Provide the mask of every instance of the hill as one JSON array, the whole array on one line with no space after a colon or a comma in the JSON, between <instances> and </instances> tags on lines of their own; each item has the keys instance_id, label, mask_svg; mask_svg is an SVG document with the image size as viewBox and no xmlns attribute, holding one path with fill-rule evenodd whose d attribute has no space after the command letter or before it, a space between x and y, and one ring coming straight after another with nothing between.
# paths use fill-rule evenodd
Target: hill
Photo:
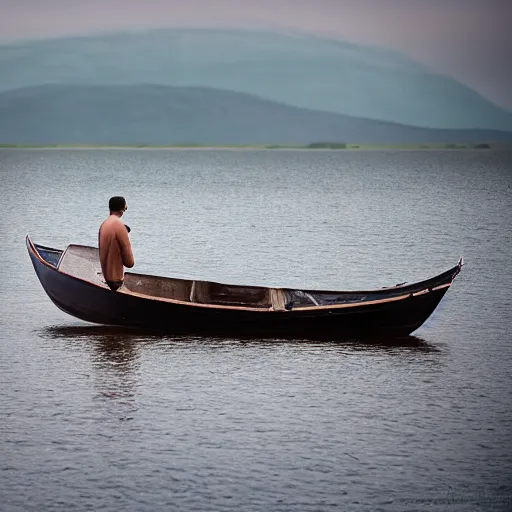
<instances>
[{"instance_id":1,"label":"hill","mask_svg":"<svg viewBox=\"0 0 512 512\"><path fill-rule=\"evenodd\" d=\"M23 144L146 144L153 145L190 143L220 145L261 144L308 144L316 142L369 143L381 144L512 142L512 133L484 130L439 130L420 128L295 107L266 100L243 93L199 87L177 87L154 85L110 86L47 85L26 88L0 93L0 143Z\"/></svg>"}]
</instances>

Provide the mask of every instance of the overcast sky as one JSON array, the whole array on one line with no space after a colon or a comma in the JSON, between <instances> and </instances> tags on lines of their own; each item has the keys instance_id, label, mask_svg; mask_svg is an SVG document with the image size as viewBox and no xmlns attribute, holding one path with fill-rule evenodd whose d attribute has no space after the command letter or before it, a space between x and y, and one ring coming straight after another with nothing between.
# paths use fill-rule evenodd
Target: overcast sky
<instances>
[{"instance_id":1,"label":"overcast sky","mask_svg":"<svg viewBox=\"0 0 512 512\"><path fill-rule=\"evenodd\" d=\"M0 40L12 40L42 38L109 30L172 26L207 26L292 28L352 41L381 45L396 49L428 65L438 71L451 75L500 105L512 110L512 0L70 0L0 0Z\"/></svg>"}]
</instances>

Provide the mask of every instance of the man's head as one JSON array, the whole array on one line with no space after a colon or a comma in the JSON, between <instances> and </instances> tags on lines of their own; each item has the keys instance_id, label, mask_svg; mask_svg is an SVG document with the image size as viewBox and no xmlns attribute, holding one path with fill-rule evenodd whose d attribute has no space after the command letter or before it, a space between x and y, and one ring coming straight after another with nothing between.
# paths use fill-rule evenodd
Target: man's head
<instances>
[{"instance_id":1,"label":"man's head","mask_svg":"<svg viewBox=\"0 0 512 512\"><path fill-rule=\"evenodd\" d=\"M120 196L115 196L110 198L109 203L109 209L111 213L124 213L125 210L126 212L127 206L126 201L124 197Z\"/></svg>"}]
</instances>

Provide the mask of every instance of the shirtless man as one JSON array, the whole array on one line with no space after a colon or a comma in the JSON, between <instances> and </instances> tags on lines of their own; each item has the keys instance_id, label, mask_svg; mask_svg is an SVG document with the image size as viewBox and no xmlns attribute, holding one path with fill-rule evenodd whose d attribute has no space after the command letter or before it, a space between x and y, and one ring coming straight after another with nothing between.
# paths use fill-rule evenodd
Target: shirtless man
<instances>
[{"instance_id":1,"label":"shirtless man","mask_svg":"<svg viewBox=\"0 0 512 512\"><path fill-rule=\"evenodd\" d=\"M124 267L132 268L134 264L134 259L128 233L128 229L121 220L122 215L126 211L127 207L124 197L116 196L109 199L110 216L101 224L99 231L99 250L102 272L107 285L114 291L118 290L123 284L124 278Z\"/></svg>"}]
</instances>

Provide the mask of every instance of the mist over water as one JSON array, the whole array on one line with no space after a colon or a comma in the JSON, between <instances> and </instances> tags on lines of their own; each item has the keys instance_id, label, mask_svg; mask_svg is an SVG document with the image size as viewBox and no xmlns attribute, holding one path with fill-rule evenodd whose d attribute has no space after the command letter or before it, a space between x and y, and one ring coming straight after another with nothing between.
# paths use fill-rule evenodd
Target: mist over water
<instances>
[{"instance_id":1,"label":"mist over water","mask_svg":"<svg viewBox=\"0 0 512 512\"><path fill-rule=\"evenodd\" d=\"M277 510L478 510L507 511L512 507L511 344L512 153L488 151L317 151L5 150L0 152L2 215L0 219L0 387L0 493L5 510L128 510ZM124 194L130 207L123 219L130 225L137 272L247 284L332 289L376 288L426 278L454 265L462 253L466 264L434 314L414 335L398 342L384 339L370 345L361 341L269 340L172 336L86 324L60 312L43 292L26 253L24 237L28 232L36 243L63 248L69 243L97 245L97 229L107 213L108 197Z\"/></svg>"}]
</instances>

